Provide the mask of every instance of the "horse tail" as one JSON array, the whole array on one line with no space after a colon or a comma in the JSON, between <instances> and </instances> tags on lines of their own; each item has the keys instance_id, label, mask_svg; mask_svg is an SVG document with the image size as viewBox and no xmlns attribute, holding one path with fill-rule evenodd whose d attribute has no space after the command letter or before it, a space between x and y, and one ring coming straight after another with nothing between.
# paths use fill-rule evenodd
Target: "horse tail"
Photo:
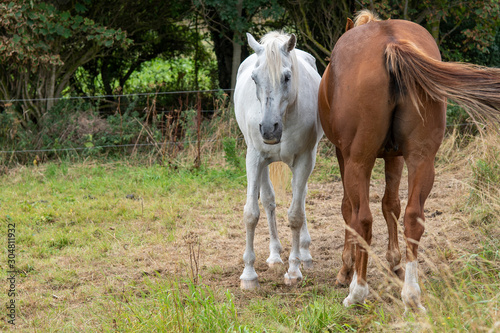
<instances>
[{"instance_id":1,"label":"horse tail","mask_svg":"<svg viewBox=\"0 0 500 333\"><path fill-rule=\"evenodd\" d=\"M270 179L272 183L276 193L280 193L282 196L286 192L286 188L288 183L290 182L291 174L287 166L284 162L278 161L280 162L274 162L269 165L269 169Z\"/></svg>"},{"instance_id":2,"label":"horse tail","mask_svg":"<svg viewBox=\"0 0 500 333\"><path fill-rule=\"evenodd\" d=\"M364 9L366 10L362 10L357 13L354 22L354 27L355 27L374 21L380 21L380 19L376 14L369 10Z\"/></svg>"},{"instance_id":3,"label":"horse tail","mask_svg":"<svg viewBox=\"0 0 500 333\"><path fill-rule=\"evenodd\" d=\"M408 96L420 114L420 108L423 104L419 96L423 95L436 101L441 101L445 98L451 99L464 108L471 117L494 121L500 121L500 68L492 68L470 64L455 62L443 62L432 58L423 53L417 46L407 40L388 44L385 51L386 67L395 86L397 97Z\"/></svg>"}]
</instances>

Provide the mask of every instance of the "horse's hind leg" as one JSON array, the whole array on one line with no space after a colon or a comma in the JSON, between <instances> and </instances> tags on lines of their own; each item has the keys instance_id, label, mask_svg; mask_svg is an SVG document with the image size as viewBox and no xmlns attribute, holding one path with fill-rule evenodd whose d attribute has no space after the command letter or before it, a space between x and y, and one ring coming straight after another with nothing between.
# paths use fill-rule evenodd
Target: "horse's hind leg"
<instances>
[{"instance_id":1,"label":"horse's hind leg","mask_svg":"<svg viewBox=\"0 0 500 333\"><path fill-rule=\"evenodd\" d=\"M351 216L348 227L350 237L345 241L354 244L355 248L355 271L349 289L349 295L344 299L343 303L345 307L355 304L363 304L370 291L367 284L367 274L368 252L372 237L372 228L373 218L369 206L369 188L371 172L375 161L375 157L365 156L352 156L348 159L344 154L344 186L352 208L351 212Z\"/></svg>"},{"instance_id":2,"label":"horse's hind leg","mask_svg":"<svg viewBox=\"0 0 500 333\"><path fill-rule=\"evenodd\" d=\"M288 216L289 222L292 232L292 247L289 259L289 267L288 271L285 275L285 283L289 285L295 284L303 278L299 268L301 260L307 268L312 266L312 258L309 252L310 236L307 230L305 207L305 203L307 191L307 180L311 173L314 166L316 150L310 154L304 154L296 158L292 171L293 175L292 184L293 196L291 205L288 211Z\"/></svg>"},{"instance_id":3,"label":"horse's hind leg","mask_svg":"<svg viewBox=\"0 0 500 333\"><path fill-rule=\"evenodd\" d=\"M424 231L424 205L433 185L435 173L434 166L434 159L444 136L446 122L445 118L446 110L446 103L430 101L424 105L425 124L411 105L406 107L408 112L402 115L404 121L400 124L403 137L403 152L408 171L408 201L404 216L404 233L407 247L406 254L406 266L404 283L402 291L402 298L406 308L425 310L420 301L420 288L418 282L418 263L417 259L419 243Z\"/></svg>"},{"instance_id":4,"label":"horse's hind leg","mask_svg":"<svg viewBox=\"0 0 500 333\"><path fill-rule=\"evenodd\" d=\"M399 188L404 161L404 159L400 156L398 157L385 157L385 172L386 184L385 193L382 202L382 211L388 227L388 249L386 254L386 258L389 264L391 272L393 272L402 280L404 277L404 272L400 264L401 258L401 253L399 248L397 228L398 220L400 216L401 210L399 195Z\"/></svg>"},{"instance_id":5,"label":"horse's hind leg","mask_svg":"<svg viewBox=\"0 0 500 333\"><path fill-rule=\"evenodd\" d=\"M402 298L406 308L420 309L426 311L422 305L420 299L421 292L418 282L418 265L417 256L419 243L425 228L424 223L425 219L424 214L424 204L429 194L433 184L434 178L434 155L425 158L413 160L413 158L407 161L408 168L409 194L408 202L404 217L405 235L407 246L407 259L405 277L402 293Z\"/></svg>"},{"instance_id":6,"label":"horse's hind leg","mask_svg":"<svg viewBox=\"0 0 500 333\"><path fill-rule=\"evenodd\" d=\"M270 243L269 247L270 251L270 255L267 262L270 267L277 265L283 264L280 255L282 251L282 247L278 237L278 232L276 222L275 207L276 209L275 199L275 195L269 175L269 167L264 167L262 171L261 180L261 190L260 188L261 201L264 207L266 214L268 222L270 238Z\"/></svg>"},{"instance_id":7,"label":"horse's hind leg","mask_svg":"<svg viewBox=\"0 0 500 333\"><path fill-rule=\"evenodd\" d=\"M355 255L354 250L354 244L348 240L350 234L348 229L346 227L345 234L344 243L344 247L342 255L342 260L343 264L337 276L336 281L336 285L341 286L345 286L349 285L352 279L353 272L354 258ZM338 148L336 148L336 153L340 169L340 171L343 183L344 193L342 202L341 207L341 211L346 225L348 225L351 218L352 208L349 199L345 190L344 181L344 161L341 150Z\"/></svg>"},{"instance_id":8,"label":"horse's hind leg","mask_svg":"<svg viewBox=\"0 0 500 333\"><path fill-rule=\"evenodd\" d=\"M254 268L255 257L254 246L254 241L255 229L257 225L260 213L258 202L258 196L260 184L260 177L263 167L263 162L258 153L252 149L248 149L246 159L247 181L247 200L244 209L244 215L243 217L246 228L246 246L243 258L245 266L243 273L240 277L242 289L253 289L259 287L258 276Z\"/></svg>"}]
</instances>

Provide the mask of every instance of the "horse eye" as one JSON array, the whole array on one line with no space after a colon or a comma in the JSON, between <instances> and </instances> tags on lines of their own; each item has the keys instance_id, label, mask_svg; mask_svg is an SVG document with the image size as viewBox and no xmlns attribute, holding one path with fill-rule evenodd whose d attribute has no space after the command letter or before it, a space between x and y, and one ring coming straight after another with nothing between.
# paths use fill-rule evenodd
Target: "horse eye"
<instances>
[{"instance_id":1,"label":"horse eye","mask_svg":"<svg viewBox=\"0 0 500 333\"><path fill-rule=\"evenodd\" d=\"M288 73L284 75L284 82L287 83L289 82L291 77L289 73Z\"/></svg>"},{"instance_id":2,"label":"horse eye","mask_svg":"<svg viewBox=\"0 0 500 333\"><path fill-rule=\"evenodd\" d=\"M253 74L252 73L251 78L255 83L257 83L257 79L255 74Z\"/></svg>"}]
</instances>

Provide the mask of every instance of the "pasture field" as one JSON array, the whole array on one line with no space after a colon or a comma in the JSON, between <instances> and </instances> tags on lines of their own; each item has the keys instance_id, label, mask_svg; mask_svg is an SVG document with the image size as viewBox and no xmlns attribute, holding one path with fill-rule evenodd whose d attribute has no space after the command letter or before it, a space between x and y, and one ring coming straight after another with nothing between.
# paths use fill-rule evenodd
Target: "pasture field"
<instances>
[{"instance_id":1,"label":"pasture field","mask_svg":"<svg viewBox=\"0 0 500 333\"><path fill-rule=\"evenodd\" d=\"M203 161L201 168L193 169L188 164L175 168L140 160L66 162L62 161L8 169L0 178L0 208L2 253L0 330L26 332L337 332L361 331L498 332L500 327L500 139L496 136L477 137L468 141L450 134L438 154L436 181L426 206L426 229L420 249L420 282L426 314L405 313L400 297L401 283L385 272L387 237L380 204L384 187L382 162L377 163L372 178L370 203L374 219L372 254L369 264L370 295L366 305L347 309L341 305L348 288L334 288L335 277L341 264L344 224L340 211L342 187L332 147L325 140L320 143L317 166L310 180L306 206L314 268L303 272L304 280L296 287L287 287L283 280L291 243L286 214L291 195L287 189L277 193L277 216L285 266L274 270L268 269L265 260L268 254L268 232L263 211L256 233L256 268L262 288L255 291L240 291L239 286L245 240L245 230L242 219L247 179L241 165L243 151L214 152ZM15 223L15 297L9 296L8 227ZM9 324L6 305L15 298L15 326ZM401 187L402 208L405 208L407 183L404 177ZM405 250L400 226L400 249Z\"/></svg>"}]
</instances>

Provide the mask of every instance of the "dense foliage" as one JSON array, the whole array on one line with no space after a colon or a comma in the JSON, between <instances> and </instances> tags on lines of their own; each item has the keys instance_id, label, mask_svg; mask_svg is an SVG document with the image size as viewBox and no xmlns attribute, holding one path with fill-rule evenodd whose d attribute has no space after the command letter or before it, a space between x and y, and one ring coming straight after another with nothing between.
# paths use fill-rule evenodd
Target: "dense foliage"
<instances>
[{"instance_id":1,"label":"dense foliage","mask_svg":"<svg viewBox=\"0 0 500 333\"><path fill-rule=\"evenodd\" d=\"M121 114L125 110L138 113L140 119L149 119L150 102L154 100L154 117L160 111L172 122L178 120L170 113L196 108L199 96L193 95L167 95L162 92L186 90L228 89L234 87L236 72L239 64L250 52L246 45L245 32L250 32L259 38L268 30L280 29L297 34L299 47L313 54L322 73L334 44L344 31L347 18L352 18L357 10L364 8L375 10L383 19L409 19L426 27L436 40L445 60L464 61L490 66L500 66L500 5L498 0L467 1L461 0L418 1L414 0L346 0L338 1L316 0L275 0L271 1L239 0L214 1L210 0L124 0L119 2L108 0L6 0L0 4L0 143L11 145L36 132L28 141L23 141L25 147L41 148L40 133L52 124L54 112L49 112L61 97L107 95L107 99L89 99L87 104L66 103L62 113L74 113L83 105L92 104L92 109L106 117ZM215 110L217 97L201 96L201 109ZM154 99L150 96L121 98L116 95L133 93L155 93Z\"/></svg>"}]
</instances>

